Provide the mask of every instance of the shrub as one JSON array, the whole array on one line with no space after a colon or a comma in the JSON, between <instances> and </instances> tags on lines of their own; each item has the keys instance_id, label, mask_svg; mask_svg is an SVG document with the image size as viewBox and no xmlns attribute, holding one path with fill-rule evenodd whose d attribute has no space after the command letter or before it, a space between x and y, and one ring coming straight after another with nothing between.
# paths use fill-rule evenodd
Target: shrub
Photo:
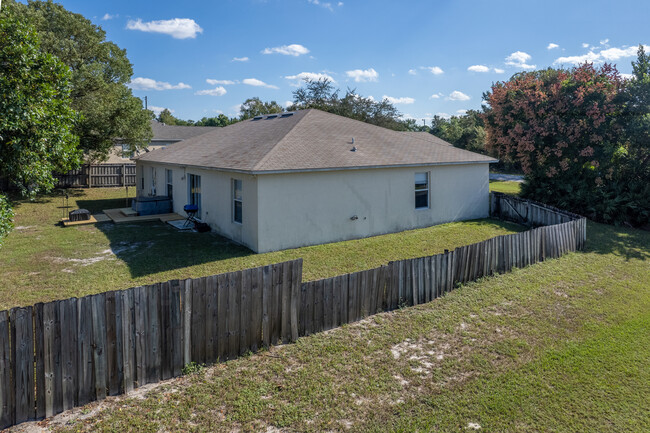
<instances>
[{"instance_id":1,"label":"shrub","mask_svg":"<svg viewBox=\"0 0 650 433\"><path fill-rule=\"evenodd\" d=\"M10 205L6 197L0 194L0 247L2 244L3 238L10 232L13 227L13 220L14 214Z\"/></svg>"}]
</instances>

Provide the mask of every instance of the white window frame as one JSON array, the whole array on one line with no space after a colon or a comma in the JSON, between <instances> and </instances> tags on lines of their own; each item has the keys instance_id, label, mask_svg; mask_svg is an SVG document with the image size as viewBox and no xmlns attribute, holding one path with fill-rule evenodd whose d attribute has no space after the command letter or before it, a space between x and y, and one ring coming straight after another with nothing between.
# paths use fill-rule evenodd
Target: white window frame
<instances>
[{"instance_id":1,"label":"white window frame","mask_svg":"<svg viewBox=\"0 0 650 433\"><path fill-rule=\"evenodd\" d=\"M414 204L416 210L423 210L430 209L430 174L427 170L427 172L416 172L414 175ZM426 193L426 197L427 201L426 206L420 207L417 206L417 199L416 197L418 193L423 191L427 192ZM417 184L415 181L416 176L423 174L426 176L426 188L422 189L417 189Z\"/></svg>"},{"instance_id":2,"label":"white window frame","mask_svg":"<svg viewBox=\"0 0 650 433\"><path fill-rule=\"evenodd\" d=\"M170 199L174 198L169 194L171 186L171 188L172 196L173 194L173 170L171 169L165 169L166 192Z\"/></svg>"},{"instance_id":3,"label":"white window frame","mask_svg":"<svg viewBox=\"0 0 650 433\"><path fill-rule=\"evenodd\" d=\"M236 224L243 224L243 181L240 179L234 179L234 177L231 181L232 201L232 222ZM241 221L237 221L236 216L236 204L239 203L241 211L240 217ZM238 199L236 193L237 186L237 182L239 182L240 188L240 193L241 195Z\"/></svg>"}]
</instances>

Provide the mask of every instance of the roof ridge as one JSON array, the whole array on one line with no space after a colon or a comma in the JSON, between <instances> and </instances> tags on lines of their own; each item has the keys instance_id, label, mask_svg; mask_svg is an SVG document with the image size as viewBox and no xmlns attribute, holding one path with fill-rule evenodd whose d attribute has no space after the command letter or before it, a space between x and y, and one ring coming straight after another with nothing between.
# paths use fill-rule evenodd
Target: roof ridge
<instances>
[{"instance_id":1,"label":"roof ridge","mask_svg":"<svg viewBox=\"0 0 650 433\"><path fill-rule=\"evenodd\" d=\"M304 120L314 109L310 108L305 110L296 110L299 111L305 111L305 114L282 136L257 163L253 166L252 170L258 170L263 164L271 155L279 144L284 141L289 134L294 130L297 125L304 121Z\"/></svg>"}]
</instances>

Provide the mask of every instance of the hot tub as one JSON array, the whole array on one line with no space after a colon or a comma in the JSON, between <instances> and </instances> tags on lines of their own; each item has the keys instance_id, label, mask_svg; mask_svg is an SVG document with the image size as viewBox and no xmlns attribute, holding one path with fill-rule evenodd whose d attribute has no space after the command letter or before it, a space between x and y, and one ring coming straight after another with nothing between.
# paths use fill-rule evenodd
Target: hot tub
<instances>
[{"instance_id":1,"label":"hot tub","mask_svg":"<svg viewBox=\"0 0 650 433\"><path fill-rule=\"evenodd\" d=\"M132 200L132 209L139 215L150 215L171 213L173 208L172 205L172 199L166 196L155 196L151 197L137 197Z\"/></svg>"}]
</instances>

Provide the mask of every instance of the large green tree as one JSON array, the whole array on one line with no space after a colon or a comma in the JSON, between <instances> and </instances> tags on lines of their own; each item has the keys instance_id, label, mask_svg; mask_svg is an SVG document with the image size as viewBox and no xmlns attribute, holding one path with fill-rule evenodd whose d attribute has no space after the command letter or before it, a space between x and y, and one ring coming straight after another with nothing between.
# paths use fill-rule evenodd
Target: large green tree
<instances>
[{"instance_id":1,"label":"large green tree","mask_svg":"<svg viewBox=\"0 0 650 433\"><path fill-rule=\"evenodd\" d=\"M616 171L612 174L615 185L613 192L619 200L624 199L626 219L635 225L647 224L650 220L650 56L645 52L644 47L639 45L637 61L632 62L633 71L632 78L626 81L624 94L625 100L624 122L626 139L620 151L616 155L615 164Z\"/></svg>"},{"instance_id":2,"label":"large green tree","mask_svg":"<svg viewBox=\"0 0 650 433\"><path fill-rule=\"evenodd\" d=\"M88 154L91 159L101 159L105 157L117 139L135 149L147 145L152 137L149 121L152 117L152 112L143 109L141 100L133 96L127 85L130 81L133 71L125 51L112 42L106 40L105 32L81 15L70 12L61 5L51 1L40 1L30 0L27 4L17 3L13 0L4 0L3 8L9 6L16 9L19 19L34 25L41 40L41 50L57 57L68 66L72 74L72 105L82 116L75 126L73 132L79 136L81 149Z\"/></svg>"},{"instance_id":3,"label":"large green tree","mask_svg":"<svg viewBox=\"0 0 650 433\"><path fill-rule=\"evenodd\" d=\"M490 92L484 95L491 108L484 117L488 139L486 146L506 161L519 161L525 174L525 182L522 187L522 195L580 213L600 221L620 224L643 225L650 221L650 187L647 173L648 133L648 102L644 85L650 63L641 51L640 59L635 65L635 78L629 82L622 79L614 66L606 64L600 67L584 64L569 70L546 70L516 74L509 81L494 84Z\"/></svg>"},{"instance_id":4,"label":"large green tree","mask_svg":"<svg viewBox=\"0 0 650 433\"><path fill-rule=\"evenodd\" d=\"M355 89L347 89L345 95L341 97L339 89L335 88L332 82L326 79L312 80L306 79L302 87L293 92L293 104L289 110L314 108L395 130L403 131L415 129L414 123L401 120L401 114L386 98L378 102L372 98L367 98L357 94Z\"/></svg>"},{"instance_id":5,"label":"large green tree","mask_svg":"<svg viewBox=\"0 0 650 433\"><path fill-rule=\"evenodd\" d=\"M439 116L434 116L431 128L431 133L448 142L457 147L477 152L485 152L486 133L484 128L484 124L481 113L476 110L468 110L463 116L453 116L448 119L443 118Z\"/></svg>"},{"instance_id":6,"label":"large green tree","mask_svg":"<svg viewBox=\"0 0 650 433\"><path fill-rule=\"evenodd\" d=\"M173 115L169 109L166 108L161 111L157 117L158 121L167 125L191 126L195 125L192 120L188 120L188 121L177 118Z\"/></svg>"},{"instance_id":7,"label":"large green tree","mask_svg":"<svg viewBox=\"0 0 650 433\"><path fill-rule=\"evenodd\" d=\"M78 140L72 130L77 115L71 107L70 88L70 72L67 66L51 55L40 50L38 37L34 29L17 14L12 7L3 6L0 11L0 176L17 186L24 195L30 196L51 190L54 186L53 171L67 171L79 163L80 154L77 148ZM11 210L4 196L0 195L0 239L10 229Z\"/></svg>"},{"instance_id":8,"label":"large green tree","mask_svg":"<svg viewBox=\"0 0 650 433\"><path fill-rule=\"evenodd\" d=\"M265 102L261 101L259 97L252 97L244 101L240 108L240 120L244 120L252 118L259 115L275 113L280 113L284 111L283 107L279 105L276 101Z\"/></svg>"}]
</instances>

